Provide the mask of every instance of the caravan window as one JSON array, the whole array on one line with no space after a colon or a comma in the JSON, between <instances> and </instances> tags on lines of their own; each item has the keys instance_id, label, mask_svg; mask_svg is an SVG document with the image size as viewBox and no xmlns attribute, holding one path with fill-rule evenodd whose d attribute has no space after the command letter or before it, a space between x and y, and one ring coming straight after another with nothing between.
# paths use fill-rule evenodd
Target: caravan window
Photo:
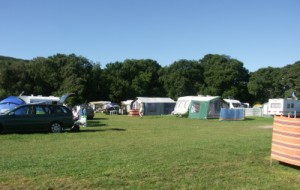
<instances>
[{"instance_id":1,"label":"caravan window","mask_svg":"<svg viewBox=\"0 0 300 190\"><path fill-rule=\"evenodd\" d=\"M281 104L279 103L271 103L270 107L273 108L281 108Z\"/></svg>"},{"instance_id":2,"label":"caravan window","mask_svg":"<svg viewBox=\"0 0 300 190\"><path fill-rule=\"evenodd\" d=\"M294 103L288 103L287 105L287 109L295 108L294 107Z\"/></svg>"}]
</instances>

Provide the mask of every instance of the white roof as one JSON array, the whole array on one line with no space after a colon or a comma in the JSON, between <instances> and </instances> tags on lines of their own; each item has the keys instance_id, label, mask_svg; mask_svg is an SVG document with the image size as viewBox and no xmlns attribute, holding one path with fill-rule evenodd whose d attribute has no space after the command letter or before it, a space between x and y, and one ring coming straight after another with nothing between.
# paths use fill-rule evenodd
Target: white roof
<instances>
[{"instance_id":1,"label":"white roof","mask_svg":"<svg viewBox=\"0 0 300 190\"><path fill-rule=\"evenodd\" d=\"M144 103L175 103L175 101L170 98L160 97L137 97L138 101L140 101Z\"/></svg>"},{"instance_id":2,"label":"white roof","mask_svg":"<svg viewBox=\"0 0 300 190\"><path fill-rule=\"evenodd\" d=\"M234 103L240 103L238 104L242 103L238 100L230 99L224 99L224 101L228 102L226 103L231 103L229 102Z\"/></svg>"},{"instance_id":3,"label":"white roof","mask_svg":"<svg viewBox=\"0 0 300 190\"><path fill-rule=\"evenodd\" d=\"M89 104L108 104L112 102L110 101L91 101L93 102L89 102Z\"/></svg>"},{"instance_id":4,"label":"white roof","mask_svg":"<svg viewBox=\"0 0 300 190\"><path fill-rule=\"evenodd\" d=\"M133 100L128 100L120 102L124 105L130 105L131 104Z\"/></svg>"},{"instance_id":5,"label":"white roof","mask_svg":"<svg viewBox=\"0 0 300 190\"><path fill-rule=\"evenodd\" d=\"M209 101L220 97L218 96L183 96L185 97L180 97L179 96L178 101L187 100L192 100L205 101Z\"/></svg>"}]
</instances>

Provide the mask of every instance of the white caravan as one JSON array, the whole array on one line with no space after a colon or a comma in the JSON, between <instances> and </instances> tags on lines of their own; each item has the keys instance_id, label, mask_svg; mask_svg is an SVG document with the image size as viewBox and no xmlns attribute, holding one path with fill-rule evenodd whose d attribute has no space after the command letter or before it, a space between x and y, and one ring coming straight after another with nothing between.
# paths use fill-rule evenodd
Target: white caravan
<instances>
[{"instance_id":1,"label":"white caravan","mask_svg":"<svg viewBox=\"0 0 300 190\"><path fill-rule=\"evenodd\" d=\"M291 115L293 116L300 115L300 100L288 99L269 99L268 104L268 114L273 115L286 115L284 116Z\"/></svg>"},{"instance_id":2,"label":"white caravan","mask_svg":"<svg viewBox=\"0 0 300 190\"><path fill-rule=\"evenodd\" d=\"M236 108L243 108L242 104L239 100L229 99L225 99L223 100L229 104L229 108L231 109Z\"/></svg>"}]
</instances>

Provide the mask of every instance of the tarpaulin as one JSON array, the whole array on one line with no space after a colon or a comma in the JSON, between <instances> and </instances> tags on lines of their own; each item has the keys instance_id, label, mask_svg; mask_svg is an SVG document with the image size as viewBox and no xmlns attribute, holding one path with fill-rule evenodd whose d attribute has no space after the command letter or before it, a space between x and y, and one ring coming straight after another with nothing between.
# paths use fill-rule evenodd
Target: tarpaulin
<instances>
[{"instance_id":1,"label":"tarpaulin","mask_svg":"<svg viewBox=\"0 0 300 190\"><path fill-rule=\"evenodd\" d=\"M235 109L221 108L220 117L219 119L222 120L244 120L245 116L244 111L244 109Z\"/></svg>"}]
</instances>

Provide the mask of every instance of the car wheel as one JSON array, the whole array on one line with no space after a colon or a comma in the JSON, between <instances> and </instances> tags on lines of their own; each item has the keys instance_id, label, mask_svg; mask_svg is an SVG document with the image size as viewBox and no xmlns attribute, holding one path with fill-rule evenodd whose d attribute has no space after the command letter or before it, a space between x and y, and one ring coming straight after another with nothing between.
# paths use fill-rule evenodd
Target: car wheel
<instances>
[{"instance_id":1,"label":"car wheel","mask_svg":"<svg viewBox=\"0 0 300 190\"><path fill-rule=\"evenodd\" d=\"M54 133L58 133L62 132L63 129L61 124L58 122L53 122L50 126L50 132Z\"/></svg>"}]
</instances>

